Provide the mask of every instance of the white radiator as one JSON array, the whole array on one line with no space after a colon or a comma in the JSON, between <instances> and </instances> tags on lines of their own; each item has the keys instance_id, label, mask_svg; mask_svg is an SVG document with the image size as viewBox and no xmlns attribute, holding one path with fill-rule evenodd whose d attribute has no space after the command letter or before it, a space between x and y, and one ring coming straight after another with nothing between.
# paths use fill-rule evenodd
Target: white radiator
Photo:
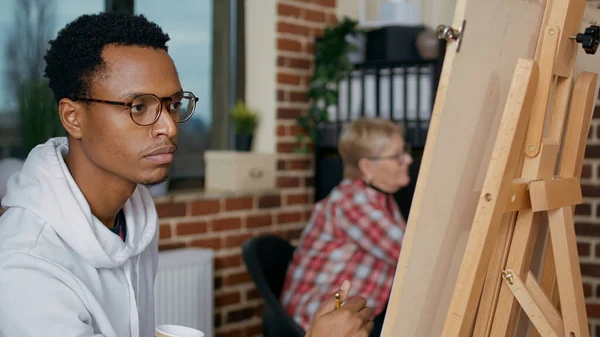
<instances>
[{"instance_id":1,"label":"white radiator","mask_svg":"<svg viewBox=\"0 0 600 337\"><path fill-rule=\"evenodd\" d=\"M206 337L214 337L213 290L213 276L214 272L213 251L209 249L188 248L163 251L159 253L158 271L155 282L155 305L156 325L165 324L172 324L183 325L203 331Z\"/></svg>"}]
</instances>

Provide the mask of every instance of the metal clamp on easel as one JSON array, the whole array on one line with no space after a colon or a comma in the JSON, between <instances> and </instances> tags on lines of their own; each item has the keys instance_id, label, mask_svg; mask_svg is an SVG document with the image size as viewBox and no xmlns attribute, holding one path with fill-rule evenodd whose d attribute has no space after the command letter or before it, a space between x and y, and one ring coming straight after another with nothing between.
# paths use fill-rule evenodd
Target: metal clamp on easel
<instances>
[{"instance_id":1,"label":"metal clamp on easel","mask_svg":"<svg viewBox=\"0 0 600 337\"><path fill-rule=\"evenodd\" d=\"M574 36L570 36L570 38L575 40L578 43L580 43L587 54L595 54L597 50L600 43L600 26L592 25L586 29L584 33L580 33Z\"/></svg>"}]
</instances>

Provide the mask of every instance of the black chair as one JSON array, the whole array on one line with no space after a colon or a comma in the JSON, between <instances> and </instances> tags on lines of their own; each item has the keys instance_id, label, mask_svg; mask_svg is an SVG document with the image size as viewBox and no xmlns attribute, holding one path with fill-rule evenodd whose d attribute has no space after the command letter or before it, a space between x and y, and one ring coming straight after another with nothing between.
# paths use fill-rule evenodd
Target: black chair
<instances>
[{"instance_id":1,"label":"black chair","mask_svg":"<svg viewBox=\"0 0 600 337\"><path fill-rule=\"evenodd\" d=\"M279 237L272 235L265 235L248 239L242 246L243 254L243 258L249 273L265 303L262 314L263 324L263 335L266 337L301 337L305 336L305 332L301 326L296 323L290 315L286 312L279 299L285 279L287 268L292 258L295 248L287 241Z\"/></svg>"}]
</instances>

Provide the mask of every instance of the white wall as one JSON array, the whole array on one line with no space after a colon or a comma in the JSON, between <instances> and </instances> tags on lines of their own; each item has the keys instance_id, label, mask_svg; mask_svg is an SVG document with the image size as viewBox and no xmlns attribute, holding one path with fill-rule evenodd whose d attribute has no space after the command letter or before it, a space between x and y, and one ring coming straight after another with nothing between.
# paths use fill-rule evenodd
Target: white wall
<instances>
[{"instance_id":1,"label":"white wall","mask_svg":"<svg viewBox=\"0 0 600 337\"><path fill-rule=\"evenodd\" d=\"M421 0L421 18L423 23L432 27L436 27L440 24L452 25L455 5L457 0ZM338 18L345 16L356 19L358 19L359 11L359 0L337 0L337 12ZM375 20L377 13L377 2L382 0L366 0L365 2L367 5L366 11L368 20ZM408 2L413 0L404 0Z\"/></svg>"},{"instance_id":2,"label":"white wall","mask_svg":"<svg viewBox=\"0 0 600 337\"><path fill-rule=\"evenodd\" d=\"M276 147L276 70L277 64L276 41L276 16L277 0L246 0L245 7L246 55L246 103L251 107L258 109L260 113L260 120L257 132L255 132L254 146L253 150L257 152L275 153Z\"/></svg>"}]
</instances>

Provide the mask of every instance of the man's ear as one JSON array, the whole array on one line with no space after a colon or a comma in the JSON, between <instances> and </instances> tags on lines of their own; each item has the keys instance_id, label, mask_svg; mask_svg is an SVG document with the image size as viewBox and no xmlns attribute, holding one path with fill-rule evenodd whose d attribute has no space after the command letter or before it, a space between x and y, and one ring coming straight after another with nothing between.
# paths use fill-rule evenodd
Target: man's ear
<instances>
[{"instance_id":1,"label":"man's ear","mask_svg":"<svg viewBox=\"0 0 600 337\"><path fill-rule=\"evenodd\" d=\"M58 108L59 115L64 128L70 136L76 139L80 139L82 136L82 130L81 123L85 117L84 117L82 112L81 105L67 98L64 98L59 101Z\"/></svg>"}]
</instances>

